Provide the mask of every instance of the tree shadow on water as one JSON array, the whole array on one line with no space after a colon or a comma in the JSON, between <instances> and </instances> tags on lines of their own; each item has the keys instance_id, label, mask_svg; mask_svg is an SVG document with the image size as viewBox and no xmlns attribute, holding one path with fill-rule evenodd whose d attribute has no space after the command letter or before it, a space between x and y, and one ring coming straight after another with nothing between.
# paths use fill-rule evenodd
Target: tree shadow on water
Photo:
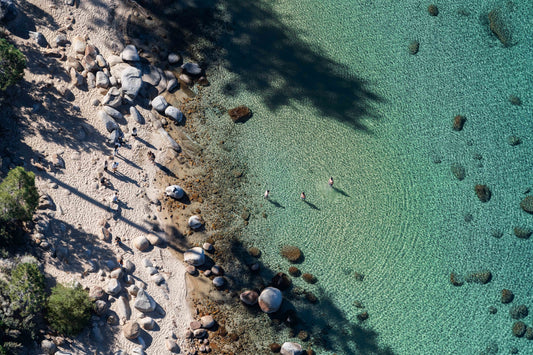
<instances>
[{"instance_id":1,"label":"tree shadow on water","mask_svg":"<svg viewBox=\"0 0 533 355\"><path fill-rule=\"evenodd\" d=\"M294 277L293 284L283 291L283 301L281 309L275 313L267 315L261 312L257 306L250 307L239 304L239 309L258 321L259 329L263 329L264 323L263 318L268 316L275 330L280 331L286 326L292 329L294 335L303 330L307 331L311 336L310 340L301 342L304 348L310 346L316 350L320 348L337 353L346 355L369 354L392 355L393 351L390 347L379 344L378 340L379 334L363 322L351 321L344 310L339 308L321 287L317 284L312 286L300 287L294 285ZM235 239L230 246L231 250L233 268L227 270L226 277L229 282L228 289L241 292L245 290L255 290L259 293L263 288L270 286L273 278L280 270L270 269L259 260L251 256L241 242ZM249 272L249 266L255 263L260 263L260 272ZM312 300L316 296L318 302Z\"/></svg>"},{"instance_id":2,"label":"tree shadow on water","mask_svg":"<svg viewBox=\"0 0 533 355\"><path fill-rule=\"evenodd\" d=\"M139 0L142 5L164 21L167 32L165 42L171 49L180 50L186 49L189 56L196 60L209 71L214 67L222 68L234 74L234 78L225 84L222 91L230 97L245 90L260 96L267 107L275 112L294 103L299 103L312 106L322 116L342 122L357 130L368 131L368 127L362 122L362 118L378 118L373 109L373 105L382 101L381 97L372 92L365 80L356 76L348 66L328 57L320 47L310 45L301 39L302 34L282 21L270 3L259 1L216 0L204 2L193 0L188 1L186 6L174 5L173 12L163 5L165 0L157 0L149 3ZM142 24L130 22L128 26L130 35L151 33ZM140 46L148 39L141 39L137 41Z\"/></svg>"}]
</instances>

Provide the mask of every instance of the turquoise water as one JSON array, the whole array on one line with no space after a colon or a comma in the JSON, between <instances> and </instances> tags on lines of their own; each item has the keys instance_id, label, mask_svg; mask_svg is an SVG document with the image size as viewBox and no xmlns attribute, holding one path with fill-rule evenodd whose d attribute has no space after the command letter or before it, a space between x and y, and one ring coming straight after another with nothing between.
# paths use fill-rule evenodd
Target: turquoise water
<instances>
[{"instance_id":1,"label":"turquoise water","mask_svg":"<svg viewBox=\"0 0 533 355\"><path fill-rule=\"evenodd\" d=\"M315 293L321 301L315 306L300 300L289 300L298 309L304 328L312 331L312 347L319 354L393 353L398 354L446 354L507 353L514 348L525 354L533 352L533 341L512 337L509 310L514 304L532 306L533 241L515 238L513 227L533 227L533 218L520 210L519 204L527 188L533 186L532 126L533 2L475 1L439 5L439 16L429 16L426 3L417 1L386 2L355 0L282 0L231 4L228 8L233 17L233 33L222 40L224 62L209 72L213 84L209 96L227 107L246 104L255 114L246 124L233 125L226 116L211 115L208 125L219 128L219 138L230 139L234 153L248 165L246 189L255 208L245 234L245 244L262 249L262 260L271 270L287 272L290 264L279 255L282 244L298 245L306 257L297 267L316 276L319 282L310 286L299 278L292 278L295 285ZM512 46L504 47L488 28L486 13L497 7L512 35ZM486 285L467 283L458 288L449 283L450 272L465 274L490 269L493 279ZM492 191L492 200L482 204L474 193L475 184L487 184ZM512 289L516 298L509 306L499 302L502 288ZM468 118L462 132L452 131L453 116L460 114ZM452 174L450 165L459 163L466 169L466 178L460 182ZM370 318L362 323L357 320L356 300L362 303ZM408 45L414 39L421 43L417 55L409 54ZM518 136L522 143L514 147L507 143L510 135ZM516 95L523 103L519 106L510 104L509 95ZM271 202L261 200L264 189L271 190ZM333 189L326 184L331 175L336 181ZM302 190L307 194L307 203L298 198ZM533 327L532 314L522 321ZM279 341L290 339L287 332L281 332ZM355 271L364 275L364 281L356 281ZM497 314L489 314L490 305L497 309ZM500 239L493 236L496 230L503 234Z\"/></svg>"}]
</instances>

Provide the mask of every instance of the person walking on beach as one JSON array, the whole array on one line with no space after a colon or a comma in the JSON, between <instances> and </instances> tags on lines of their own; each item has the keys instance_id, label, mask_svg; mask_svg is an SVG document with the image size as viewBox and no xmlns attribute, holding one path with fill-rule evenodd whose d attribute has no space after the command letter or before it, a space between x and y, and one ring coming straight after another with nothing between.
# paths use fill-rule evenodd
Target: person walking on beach
<instances>
[{"instance_id":1,"label":"person walking on beach","mask_svg":"<svg viewBox=\"0 0 533 355\"><path fill-rule=\"evenodd\" d=\"M333 177L330 177L329 181L328 182L329 186L332 187L333 187L334 181L333 182Z\"/></svg>"},{"instance_id":2,"label":"person walking on beach","mask_svg":"<svg viewBox=\"0 0 533 355\"><path fill-rule=\"evenodd\" d=\"M116 172L118 168L119 163L116 160L114 163L113 161L112 168L112 172L115 173L116 173Z\"/></svg>"},{"instance_id":3,"label":"person walking on beach","mask_svg":"<svg viewBox=\"0 0 533 355\"><path fill-rule=\"evenodd\" d=\"M118 204L118 196L116 192L115 191L112 197L112 203L117 204Z\"/></svg>"},{"instance_id":4,"label":"person walking on beach","mask_svg":"<svg viewBox=\"0 0 533 355\"><path fill-rule=\"evenodd\" d=\"M155 162L155 154L153 152L149 151L147 154L149 161L153 163Z\"/></svg>"},{"instance_id":5,"label":"person walking on beach","mask_svg":"<svg viewBox=\"0 0 533 355\"><path fill-rule=\"evenodd\" d=\"M300 197L303 201L304 200L306 199L306 196L304 192L301 192Z\"/></svg>"},{"instance_id":6,"label":"person walking on beach","mask_svg":"<svg viewBox=\"0 0 533 355\"><path fill-rule=\"evenodd\" d=\"M106 171L108 170L108 163L107 159L103 161L105 162L104 163L103 170Z\"/></svg>"},{"instance_id":7,"label":"person walking on beach","mask_svg":"<svg viewBox=\"0 0 533 355\"><path fill-rule=\"evenodd\" d=\"M137 129L135 126L132 131L132 134L130 134L134 137L137 137Z\"/></svg>"},{"instance_id":8,"label":"person walking on beach","mask_svg":"<svg viewBox=\"0 0 533 355\"><path fill-rule=\"evenodd\" d=\"M264 194L264 198L267 199L269 198L270 191L268 190L266 190Z\"/></svg>"},{"instance_id":9,"label":"person walking on beach","mask_svg":"<svg viewBox=\"0 0 533 355\"><path fill-rule=\"evenodd\" d=\"M121 146L119 142L115 142L113 154L114 157L116 157L118 153L118 148Z\"/></svg>"}]
</instances>

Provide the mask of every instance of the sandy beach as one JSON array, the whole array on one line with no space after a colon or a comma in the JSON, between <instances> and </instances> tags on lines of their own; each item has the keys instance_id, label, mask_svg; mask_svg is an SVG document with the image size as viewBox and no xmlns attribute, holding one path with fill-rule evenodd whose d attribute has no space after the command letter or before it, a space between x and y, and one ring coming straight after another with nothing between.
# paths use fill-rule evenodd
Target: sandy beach
<instances>
[{"instance_id":1,"label":"sandy beach","mask_svg":"<svg viewBox=\"0 0 533 355\"><path fill-rule=\"evenodd\" d=\"M201 199L189 189L186 203L170 200L164 196L165 183L189 186L199 168L196 164L201 149L192 141L184 142L184 150L173 148L161 131L163 126L175 136L178 130L187 131L183 125L152 110L145 97L122 102L115 108L120 113L116 121L124 140L115 154L99 112L103 110L102 100L113 85L95 88L85 67L73 76L70 61L83 62L84 54L75 53L76 41L92 46L108 62L100 69L109 74L111 56L116 62L126 44L125 26L128 16L142 16L136 10L125 5L109 2L82 2L71 5L38 0L21 3L19 16L7 26L15 43L27 57L28 63L23 82L10 93L9 122L14 125L5 127L13 133L2 145L11 153L10 166L21 164L36 174L36 184L41 195L41 202L34 219L35 226L31 241L40 254L50 288L55 283L80 284L94 295L119 278L119 291L101 297L109 310L93 316L89 328L78 337L68 340L47 332L44 337L55 342L64 353L78 354L123 352L155 354L168 352L191 353L204 343L204 351L208 341L186 339L193 317L185 264L180 259L188 246L182 234L191 233L186 221L199 207ZM171 95L164 86L158 90L177 108L191 98L178 85ZM141 311L136 307L137 293L142 289L153 299L152 311ZM167 69L180 73L179 65L169 66L166 53L160 54L157 61L162 70L150 69L157 74ZM124 334L125 325L136 321L143 326L134 339L127 339ZM150 242L144 251L135 246L134 239L144 236ZM46 43L40 43L28 31L40 32ZM132 106L137 108L141 117L133 118L129 111ZM147 58L141 51L142 65L149 66ZM111 172L114 161L119 163L115 173ZM167 205L172 202L172 213L166 213ZM135 126L137 136L130 134ZM149 153L153 153L154 161L150 160ZM61 34L66 41L57 40ZM193 118L190 109L187 119ZM115 193L118 201L112 202Z\"/></svg>"}]
</instances>

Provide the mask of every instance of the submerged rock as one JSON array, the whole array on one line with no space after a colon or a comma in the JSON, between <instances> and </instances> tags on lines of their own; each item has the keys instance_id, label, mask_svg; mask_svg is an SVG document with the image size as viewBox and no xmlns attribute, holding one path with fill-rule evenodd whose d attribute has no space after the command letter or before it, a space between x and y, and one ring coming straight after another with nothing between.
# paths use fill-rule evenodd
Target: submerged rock
<instances>
[{"instance_id":1,"label":"submerged rock","mask_svg":"<svg viewBox=\"0 0 533 355\"><path fill-rule=\"evenodd\" d=\"M525 332L526 332L527 328L524 322L520 321L516 322L515 322L512 327L512 331L513 335L517 337L521 337L524 336Z\"/></svg>"},{"instance_id":2,"label":"submerged rock","mask_svg":"<svg viewBox=\"0 0 533 355\"><path fill-rule=\"evenodd\" d=\"M437 16L439 12L437 6L433 4L432 4L428 6L428 11L431 16Z\"/></svg>"},{"instance_id":3,"label":"submerged rock","mask_svg":"<svg viewBox=\"0 0 533 355\"><path fill-rule=\"evenodd\" d=\"M290 245L286 245L282 247L281 254L282 256L291 262L295 263L301 261L302 256L302 252L301 251L298 247Z\"/></svg>"},{"instance_id":4,"label":"submerged rock","mask_svg":"<svg viewBox=\"0 0 533 355\"><path fill-rule=\"evenodd\" d=\"M485 202L484 203L489 201L491 197L491 192L487 185L481 185L479 184L475 186L475 191L477 196L481 202Z\"/></svg>"},{"instance_id":5,"label":"submerged rock","mask_svg":"<svg viewBox=\"0 0 533 355\"><path fill-rule=\"evenodd\" d=\"M527 212L533 214L533 196L527 196L521 201L520 206L525 212Z\"/></svg>"},{"instance_id":6,"label":"submerged rock","mask_svg":"<svg viewBox=\"0 0 533 355\"><path fill-rule=\"evenodd\" d=\"M465 121L466 123L466 119L465 117L461 115L458 115L454 117L453 124L453 130L457 131L461 131L463 128Z\"/></svg>"},{"instance_id":7,"label":"submerged rock","mask_svg":"<svg viewBox=\"0 0 533 355\"><path fill-rule=\"evenodd\" d=\"M467 276L466 281L472 283L486 284L487 283L492 279L492 275L490 271L481 271L483 272L472 273Z\"/></svg>"},{"instance_id":8,"label":"submerged rock","mask_svg":"<svg viewBox=\"0 0 533 355\"><path fill-rule=\"evenodd\" d=\"M515 227L514 230L514 235L521 239L529 239L529 238L533 233L533 231L529 228L519 227Z\"/></svg>"},{"instance_id":9,"label":"submerged rock","mask_svg":"<svg viewBox=\"0 0 533 355\"><path fill-rule=\"evenodd\" d=\"M510 316L514 319L520 319L525 318L528 314L528 310L527 306L523 305L517 305L519 306L512 307L509 311Z\"/></svg>"},{"instance_id":10,"label":"submerged rock","mask_svg":"<svg viewBox=\"0 0 533 355\"><path fill-rule=\"evenodd\" d=\"M512 46L512 37L511 32L504 16L500 8L496 8L488 13L489 27L492 32L500 41L505 47Z\"/></svg>"},{"instance_id":11,"label":"submerged rock","mask_svg":"<svg viewBox=\"0 0 533 355\"><path fill-rule=\"evenodd\" d=\"M251 111L247 106L242 105L240 106L239 106L229 110L228 113L229 114L231 119L235 122L243 122L250 118L252 116L252 112Z\"/></svg>"},{"instance_id":12,"label":"submerged rock","mask_svg":"<svg viewBox=\"0 0 533 355\"><path fill-rule=\"evenodd\" d=\"M514 298L514 295L512 291L507 289L503 289L502 291L501 298L501 302L505 304L508 303L512 302Z\"/></svg>"},{"instance_id":13,"label":"submerged rock","mask_svg":"<svg viewBox=\"0 0 533 355\"><path fill-rule=\"evenodd\" d=\"M409 45L408 46L409 53L412 55L416 55L418 53L419 49L419 42L415 40L416 41L411 41Z\"/></svg>"},{"instance_id":14,"label":"submerged rock","mask_svg":"<svg viewBox=\"0 0 533 355\"><path fill-rule=\"evenodd\" d=\"M459 180L463 180L465 178L466 174L465 168L461 165L457 163L455 163L451 165L451 171L454 176Z\"/></svg>"}]
</instances>

